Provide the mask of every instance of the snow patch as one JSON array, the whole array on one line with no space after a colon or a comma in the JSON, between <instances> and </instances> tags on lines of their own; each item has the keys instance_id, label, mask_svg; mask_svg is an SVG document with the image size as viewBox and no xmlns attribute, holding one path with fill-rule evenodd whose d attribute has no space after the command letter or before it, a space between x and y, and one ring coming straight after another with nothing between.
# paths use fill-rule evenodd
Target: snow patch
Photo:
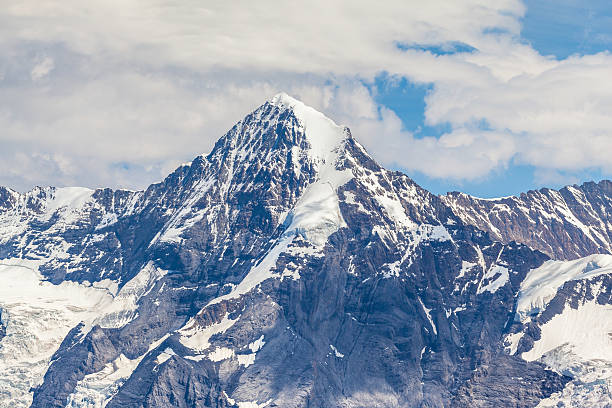
<instances>
[{"instance_id":1,"label":"snow patch","mask_svg":"<svg viewBox=\"0 0 612 408\"><path fill-rule=\"evenodd\" d=\"M516 353L518 346L519 342L524 335L523 331L518 333L509 334L505 337L505 341L506 349L510 355L514 355Z\"/></svg>"},{"instance_id":2,"label":"snow patch","mask_svg":"<svg viewBox=\"0 0 612 408\"><path fill-rule=\"evenodd\" d=\"M179 329L181 336L179 340L184 346L198 352L206 350L210 347L209 339L216 334L223 333L235 324L238 319L229 319L227 313L220 322L206 327L202 327L197 324L197 321L192 318L183 328Z\"/></svg>"},{"instance_id":3,"label":"snow patch","mask_svg":"<svg viewBox=\"0 0 612 408\"><path fill-rule=\"evenodd\" d=\"M542 355L565 344L571 345L575 355L584 360L606 360L612 363L612 339L610 333L612 333L612 305L599 305L594 300L581 305L576 309L566 306L561 314L556 315L549 321L541 326L541 338L535 342L531 350L522 354L522 358L528 361L539 359Z\"/></svg>"},{"instance_id":4,"label":"snow patch","mask_svg":"<svg viewBox=\"0 0 612 408\"><path fill-rule=\"evenodd\" d=\"M241 365L245 367L245 368L255 363L256 353L250 353L248 354L238 354L237 356L239 365Z\"/></svg>"},{"instance_id":5,"label":"snow patch","mask_svg":"<svg viewBox=\"0 0 612 408\"><path fill-rule=\"evenodd\" d=\"M345 199L344 201L345 203L357 206L357 211L361 212L366 213L368 212L361 202L356 201L356 196L353 192L349 191L345 191L344 193Z\"/></svg>"},{"instance_id":6,"label":"snow patch","mask_svg":"<svg viewBox=\"0 0 612 408\"><path fill-rule=\"evenodd\" d=\"M234 352L233 350L226 347L216 347L214 351L208 354L208 359L214 362L217 362L232 358L234 356Z\"/></svg>"},{"instance_id":7,"label":"snow patch","mask_svg":"<svg viewBox=\"0 0 612 408\"><path fill-rule=\"evenodd\" d=\"M261 335L258 339L252 342L248 345L248 348L254 353L255 353L261 349L265 344L266 343L264 340L264 335Z\"/></svg>"},{"instance_id":8,"label":"snow patch","mask_svg":"<svg viewBox=\"0 0 612 408\"><path fill-rule=\"evenodd\" d=\"M432 318L430 313L432 309L427 308L424 304L420 297L419 296L419 301L431 325L434 335L437 335L437 328Z\"/></svg>"},{"instance_id":9,"label":"snow patch","mask_svg":"<svg viewBox=\"0 0 612 408\"><path fill-rule=\"evenodd\" d=\"M338 197L336 191L336 187L330 181L322 183L317 182L310 185L306 190L295 207L290 213L291 221L286 233L294 233L302 236L307 240L317 246L321 246L325 244L329 236L340 228L346 225L340 211Z\"/></svg>"},{"instance_id":10,"label":"snow patch","mask_svg":"<svg viewBox=\"0 0 612 408\"><path fill-rule=\"evenodd\" d=\"M172 216L162 231L155 236L149 245L150 246L157 242L169 242L178 243L182 242L182 233L204 218L209 209L207 208L195 210L193 208L200 198L214 185L215 179L211 178L202 180L198 182L190 196L178 212Z\"/></svg>"},{"instance_id":11,"label":"snow patch","mask_svg":"<svg viewBox=\"0 0 612 408\"><path fill-rule=\"evenodd\" d=\"M225 391L223 391L223 393L227 401L234 406L235 406L239 408L264 408L268 406L271 402L272 401L271 399L262 404L258 404L257 401L250 401L240 402L233 399L229 397Z\"/></svg>"},{"instance_id":12,"label":"snow patch","mask_svg":"<svg viewBox=\"0 0 612 408\"><path fill-rule=\"evenodd\" d=\"M503 266L497 265L493 265L485 274L482 279L480 285L485 280L495 278L493 277L498 276L495 280L491 281L484 286L480 286L477 291L478 294L484 293L486 291L493 293L506 284L509 280L509 272L508 268Z\"/></svg>"},{"instance_id":13,"label":"snow patch","mask_svg":"<svg viewBox=\"0 0 612 408\"><path fill-rule=\"evenodd\" d=\"M111 304L106 307L100 317L93 322L93 325L97 324L104 328L119 328L124 326L135 318L137 314L138 305L138 301L152 290L156 282L168 273L167 271L156 267L152 262L148 262L136 275L121 288L114 298Z\"/></svg>"},{"instance_id":14,"label":"snow patch","mask_svg":"<svg viewBox=\"0 0 612 408\"><path fill-rule=\"evenodd\" d=\"M555 296L559 288L569 281L587 279L606 274L612 273L612 255L604 254L597 254L570 261L547 261L538 268L531 270L527 275L521 285L517 307L517 319L524 321L532 314L541 312Z\"/></svg>"},{"instance_id":15,"label":"snow patch","mask_svg":"<svg viewBox=\"0 0 612 408\"><path fill-rule=\"evenodd\" d=\"M257 265L254 266L240 283L234 287L230 293L216 298L210 301L207 306L218 303L230 299L237 298L249 292L259 284L266 280L280 275L272 273L272 270L276 265L277 260L281 253L286 252L289 245L295 236L284 234L276 244Z\"/></svg>"},{"instance_id":16,"label":"snow patch","mask_svg":"<svg viewBox=\"0 0 612 408\"><path fill-rule=\"evenodd\" d=\"M248 348L252 351L248 354L237 354L238 363L246 368L251 365L255 363L256 353L265 345L264 336L265 335L261 335L258 339L248 344Z\"/></svg>"},{"instance_id":17,"label":"snow patch","mask_svg":"<svg viewBox=\"0 0 612 408\"><path fill-rule=\"evenodd\" d=\"M337 358L344 358L344 354L340 353L336 347L334 345L330 344L330 347L331 349L334 353Z\"/></svg>"},{"instance_id":18,"label":"snow patch","mask_svg":"<svg viewBox=\"0 0 612 408\"><path fill-rule=\"evenodd\" d=\"M466 275L464 274L467 272L477 265L476 263L473 263L462 260L462 265L461 269L459 273L456 277L455 279L457 279L461 278Z\"/></svg>"},{"instance_id":19,"label":"snow patch","mask_svg":"<svg viewBox=\"0 0 612 408\"><path fill-rule=\"evenodd\" d=\"M192 356L190 355L183 357L186 359L187 359L198 362L203 360L207 358L207 356L203 354L199 355Z\"/></svg>"},{"instance_id":20,"label":"snow patch","mask_svg":"<svg viewBox=\"0 0 612 408\"><path fill-rule=\"evenodd\" d=\"M172 348L168 347L163 351L163 352L158 355L155 361L156 365L160 365L164 363L169 359L176 354Z\"/></svg>"},{"instance_id":21,"label":"snow patch","mask_svg":"<svg viewBox=\"0 0 612 408\"><path fill-rule=\"evenodd\" d=\"M413 235L415 235L415 241L417 242L430 240L431 241L453 241L448 231L443 225L439 225L421 224L415 229L413 229Z\"/></svg>"},{"instance_id":22,"label":"snow patch","mask_svg":"<svg viewBox=\"0 0 612 408\"><path fill-rule=\"evenodd\" d=\"M382 265L382 270L383 268L382 274L384 278L399 277L400 275L401 265L401 261L403 260L399 260L391 263L386 263Z\"/></svg>"},{"instance_id":23,"label":"snow patch","mask_svg":"<svg viewBox=\"0 0 612 408\"><path fill-rule=\"evenodd\" d=\"M53 198L48 201L45 211L48 217L60 210L66 213L70 213L82 209L87 203L91 201L94 190L80 187L67 187L63 188L54 188Z\"/></svg>"}]
</instances>

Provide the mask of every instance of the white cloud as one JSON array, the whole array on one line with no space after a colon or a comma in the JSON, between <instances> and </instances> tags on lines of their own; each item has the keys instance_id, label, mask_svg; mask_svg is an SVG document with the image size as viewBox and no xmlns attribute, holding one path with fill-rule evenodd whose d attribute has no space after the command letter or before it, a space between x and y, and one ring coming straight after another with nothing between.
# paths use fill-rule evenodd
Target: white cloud
<instances>
[{"instance_id":1,"label":"white cloud","mask_svg":"<svg viewBox=\"0 0 612 408\"><path fill-rule=\"evenodd\" d=\"M400 65L408 62L394 45L398 42L413 43L476 42L486 27L497 27L518 34L520 27L516 18L525 11L517 0L498 0L492 3L479 0L459 0L451 2L440 0L425 2L385 1L375 5L366 1L335 1L315 0L305 3L262 1L219 2L152 0L95 1L83 2L76 0L27 0L5 6L0 28L0 37L9 44L13 39L66 43L75 51L87 55L102 55L143 62L148 65L173 65L203 70L218 66L235 69L254 69L266 72L272 68L294 73L372 74L392 64Z\"/></svg>"},{"instance_id":2,"label":"white cloud","mask_svg":"<svg viewBox=\"0 0 612 408\"><path fill-rule=\"evenodd\" d=\"M285 90L351 127L355 136L366 144L380 161L436 177L475 180L514 161L534 165L546 173L594 168L612 171L606 152L612 151L611 123L612 87L608 79L612 61L611 55L576 56L560 61L542 56L519 38L524 5L518 0L476 0L415 2L388 1L372 6L370 2L318 0L300 5L284 2L217 2L153 0L93 1L65 1L37 0L6 4L0 12L0 144L0 183L23 189L35 184L68 184L142 187L157 180L178 163L209 150L213 142L237 120L278 91ZM381 72L432 85L425 112L428 125L447 124L451 131L440 137L415 137L391 110L377 105L365 85ZM467 43L478 51L441 56L417 49L399 50L398 44L442 45Z\"/></svg>"},{"instance_id":3,"label":"white cloud","mask_svg":"<svg viewBox=\"0 0 612 408\"><path fill-rule=\"evenodd\" d=\"M45 57L33 67L30 73L32 80L38 80L48 75L53 69L55 65L53 59L49 57Z\"/></svg>"},{"instance_id":4,"label":"white cloud","mask_svg":"<svg viewBox=\"0 0 612 408\"><path fill-rule=\"evenodd\" d=\"M354 118L352 130L354 135L361 135L360 139L377 159L392 166L405 168L418 171L432 177L476 180L484 178L492 171L505 168L516 151L515 141L505 133L501 132L476 129L458 128L437 138L433 137L416 138L411 132L402 129L402 123L395 113L382 107L380 116Z\"/></svg>"},{"instance_id":5,"label":"white cloud","mask_svg":"<svg viewBox=\"0 0 612 408\"><path fill-rule=\"evenodd\" d=\"M524 68L515 67L514 76L508 79L491 78L488 83L478 84L475 80L465 84L457 83L438 84L428 98L427 120L431 124L449 122L456 128L475 121L483 120L494 130L504 133L515 142L513 155L518 161L542 168L569 170L577 170L589 167L599 167L605 171L612 172L612 163L607 152L612 151L612 119L608 113L612 110L612 84L605 79L612 68L612 55L605 53L582 57L574 56L560 62L541 57L531 63L525 63ZM501 56L496 63L503 63Z\"/></svg>"}]
</instances>

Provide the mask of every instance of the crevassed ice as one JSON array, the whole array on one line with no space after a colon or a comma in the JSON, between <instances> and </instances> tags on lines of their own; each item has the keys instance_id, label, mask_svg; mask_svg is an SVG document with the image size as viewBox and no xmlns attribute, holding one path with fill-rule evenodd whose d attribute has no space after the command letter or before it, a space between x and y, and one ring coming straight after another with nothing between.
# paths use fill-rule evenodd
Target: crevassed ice
<instances>
[{"instance_id":1,"label":"crevassed ice","mask_svg":"<svg viewBox=\"0 0 612 408\"><path fill-rule=\"evenodd\" d=\"M3 260L0 266L0 306L3 310L3 318L6 322L6 335L0 343L0 393L9 397L4 400L14 407L28 407L33 399L30 389L41 382L51 358L69 331L81 321L95 319L99 310L112 302L112 297L107 290L89 287L72 282L65 282L60 285L42 282L37 270L39 262L20 260Z\"/></svg>"},{"instance_id":2,"label":"crevassed ice","mask_svg":"<svg viewBox=\"0 0 612 408\"><path fill-rule=\"evenodd\" d=\"M0 306L3 320L6 324L6 335L0 343L0 394L6 395L12 407L25 407L30 405L32 398L31 388L39 384L43 378L51 358L69 331L80 323L86 323L81 333L87 333L94 324L99 323L108 327L120 327L131 320L139 298L146 293L145 286L163 274L151 265L146 267L115 296L113 292L117 285L112 282L103 282L90 285L67 281L57 285L43 281L38 269L42 261L16 259L0 260Z\"/></svg>"},{"instance_id":3,"label":"crevassed ice","mask_svg":"<svg viewBox=\"0 0 612 408\"><path fill-rule=\"evenodd\" d=\"M535 342L532 349L522 354L522 358L529 361L538 360L557 372L567 375L573 378L562 391L553 395L540 403L539 407L573 406L577 407L596 406L612 406L612 398L608 388L612 381L612 340L609 335L612 331L612 305L601 305L592 300L573 309L567 304L562 313L555 316L541 327L541 338Z\"/></svg>"},{"instance_id":4,"label":"crevassed ice","mask_svg":"<svg viewBox=\"0 0 612 408\"><path fill-rule=\"evenodd\" d=\"M612 406L612 398L608 390L612 380L612 318L612 305L600 304L595 300L587 301L583 300L574 309L569 303L565 304L561 313L555 315L540 327L540 338L535 341L531 349L521 354L522 358L528 361L540 361L555 371L574 378L561 391L540 402L539 407L574 406ZM517 307L517 317L526 322L531 313L544 311L562 285L571 280L585 280L606 274L612 273L612 255L593 255L571 261L548 261L538 268L530 271L521 286ZM524 333L516 333L506 337L510 353L514 354ZM596 300L597 291L601 290L599 283L591 286Z\"/></svg>"}]
</instances>

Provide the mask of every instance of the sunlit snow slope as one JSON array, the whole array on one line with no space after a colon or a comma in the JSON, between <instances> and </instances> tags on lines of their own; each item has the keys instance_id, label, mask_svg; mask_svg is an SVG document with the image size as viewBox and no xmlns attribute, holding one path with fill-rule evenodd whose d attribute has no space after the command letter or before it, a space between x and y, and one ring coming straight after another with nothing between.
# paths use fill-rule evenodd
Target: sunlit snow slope
<instances>
[{"instance_id":1,"label":"sunlit snow slope","mask_svg":"<svg viewBox=\"0 0 612 408\"><path fill-rule=\"evenodd\" d=\"M579 407L612 406L612 395L609 388L612 384L612 300L611 295L612 269L612 255L593 255L573 261L549 261L529 273L522 283L517 304L516 317L523 325L523 330L507 336L510 353L519 353L523 359L530 361L540 361L556 371L572 378L563 391L539 403L541 407Z\"/></svg>"}]
</instances>

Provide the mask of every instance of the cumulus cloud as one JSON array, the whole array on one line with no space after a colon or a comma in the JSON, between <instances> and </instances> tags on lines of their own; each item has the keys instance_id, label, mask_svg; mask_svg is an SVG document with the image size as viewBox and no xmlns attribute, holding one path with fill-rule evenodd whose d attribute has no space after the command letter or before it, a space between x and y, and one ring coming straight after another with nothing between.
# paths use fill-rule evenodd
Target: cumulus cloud
<instances>
[{"instance_id":1,"label":"cumulus cloud","mask_svg":"<svg viewBox=\"0 0 612 408\"><path fill-rule=\"evenodd\" d=\"M558 61L540 57L521 69L516 68L512 77L508 78L491 76L489 83L478 84L474 81L468 84L453 83L438 84L433 92L428 96L426 117L429 124L449 123L458 128L475 121L485 120L489 127L505 134L515 142L514 156L521 162L541 168L575 170L596 166L608 172L612 172L612 164L607 153L612 150L612 119L608 113L612 108L612 85L604 79L612 67L612 56L606 52L595 55L578 57L574 56L562 61ZM504 59L500 58L498 64Z\"/></svg>"},{"instance_id":2,"label":"cumulus cloud","mask_svg":"<svg viewBox=\"0 0 612 408\"><path fill-rule=\"evenodd\" d=\"M519 0L472 0L416 2L388 1L375 5L358 1L316 1L301 5L284 2L216 2L155 0L95 1L28 0L5 5L0 12L0 171L0 183L24 189L36 184L70 184L140 188L161 178L176 165L206 151L232 124L278 91L284 90L349 126L379 161L432 177L475 180L515 162L533 165L547 174L591 168L612 171L606 152L612 151L610 113L612 89L608 79L612 58L608 53L557 59L541 55L520 39L520 19L526 9ZM413 134L390 109L377 104L369 86L380 73L432 87L426 98L425 123L448 126L449 132L440 136ZM433 49L464 51L438 55Z\"/></svg>"}]
</instances>

